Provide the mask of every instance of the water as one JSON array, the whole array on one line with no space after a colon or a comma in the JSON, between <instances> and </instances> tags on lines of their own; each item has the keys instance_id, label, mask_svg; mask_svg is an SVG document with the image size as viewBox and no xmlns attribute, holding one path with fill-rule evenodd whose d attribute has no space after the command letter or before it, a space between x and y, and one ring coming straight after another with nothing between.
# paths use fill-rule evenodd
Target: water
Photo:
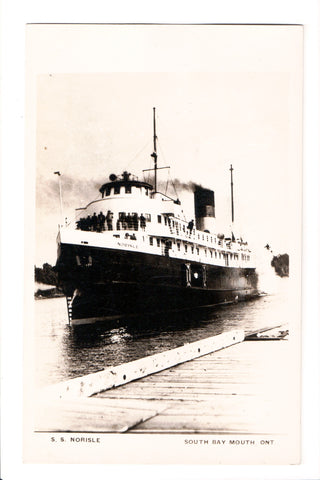
<instances>
[{"instance_id":1,"label":"water","mask_svg":"<svg viewBox=\"0 0 320 480\"><path fill-rule=\"evenodd\" d=\"M39 300L35 301L36 323L36 383L40 387L102 370L108 366L114 366L176 347L234 329L242 329L247 333L263 328L277 326L287 322L287 305L288 279L280 279L278 293L258 298L247 302L210 308L203 308L172 314L162 314L161 316L145 318L136 318L130 322L124 319L120 325L100 324L77 327L70 327L67 322L66 300L62 298Z\"/></svg>"}]
</instances>

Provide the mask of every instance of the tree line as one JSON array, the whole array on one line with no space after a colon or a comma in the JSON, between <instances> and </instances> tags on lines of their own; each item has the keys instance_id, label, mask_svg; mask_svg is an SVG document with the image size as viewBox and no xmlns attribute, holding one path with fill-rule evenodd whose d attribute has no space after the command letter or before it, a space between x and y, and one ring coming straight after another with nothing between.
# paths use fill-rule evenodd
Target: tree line
<instances>
[{"instance_id":1,"label":"tree line","mask_svg":"<svg viewBox=\"0 0 320 480\"><path fill-rule=\"evenodd\" d=\"M39 283L43 283L44 284L57 286L57 274L54 270L54 267L47 263L44 263L42 267L36 267L35 265L34 269L35 281Z\"/></svg>"},{"instance_id":2,"label":"tree line","mask_svg":"<svg viewBox=\"0 0 320 480\"><path fill-rule=\"evenodd\" d=\"M287 254L280 254L278 255L273 257L272 262L271 260L271 265L275 270L276 274L281 277L288 277L289 275L289 255Z\"/></svg>"}]
</instances>

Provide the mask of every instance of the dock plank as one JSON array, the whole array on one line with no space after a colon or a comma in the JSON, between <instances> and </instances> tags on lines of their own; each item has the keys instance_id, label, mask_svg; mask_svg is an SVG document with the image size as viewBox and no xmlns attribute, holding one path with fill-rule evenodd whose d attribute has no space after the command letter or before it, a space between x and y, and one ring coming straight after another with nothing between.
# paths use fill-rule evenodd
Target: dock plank
<instances>
[{"instance_id":1,"label":"dock plank","mask_svg":"<svg viewBox=\"0 0 320 480\"><path fill-rule=\"evenodd\" d=\"M53 431L121 433L189 433L256 434L283 433L288 422L287 406L284 399L288 398L287 392L292 366L287 363L292 356L288 355L289 342L283 340L276 342L264 341L239 343L172 366L171 358L165 369L159 371L157 357L152 357L153 366L157 371L148 374L148 358L138 363L133 362L132 376L126 366L119 366L118 370L119 382L109 381L111 387L93 395L89 393L97 389L93 379L105 380L99 374L68 382L66 387L76 387L70 392L63 385L63 391L67 395L60 395L61 389L49 389L46 393L58 391L60 396L50 397L51 401L43 402L38 410L37 423L37 431ZM143 372L138 372L137 365L143 365ZM80 396L70 394L79 392L80 385ZM127 373L130 378L122 379ZM82 380L85 387L82 392ZM114 375L114 369L109 373ZM171 357L167 354L163 358Z\"/></svg>"},{"instance_id":2,"label":"dock plank","mask_svg":"<svg viewBox=\"0 0 320 480\"><path fill-rule=\"evenodd\" d=\"M228 347L244 340L244 334L243 330L232 330L210 337L190 343L185 344L179 347L142 358L120 365L109 367L101 371L46 387L46 393L59 399L82 398L89 397L102 391L123 385L172 367L192 360L208 354Z\"/></svg>"},{"instance_id":3,"label":"dock plank","mask_svg":"<svg viewBox=\"0 0 320 480\"><path fill-rule=\"evenodd\" d=\"M141 424L135 428L133 433L171 433L177 430L191 433L205 433L209 432L213 433L242 433L246 430L250 430L250 434L273 434L275 426L266 421L258 423L255 418L250 417L250 421L246 420L240 420L238 415L230 415L226 416L214 415L191 415L187 416L184 414L173 416L156 416L151 419Z\"/></svg>"},{"instance_id":4,"label":"dock plank","mask_svg":"<svg viewBox=\"0 0 320 480\"><path fill-rule=\"evenodd\" d=\"M205 398L211 395L222 393L231 395L242 394L250 395L249 394L258 396L259 392L257 392L256 386L244 385L243 384L231 385L225 384L227 385L214 385L201 388L195 387L188 388L187 386L175 387L165 387L161 388L160 386L157 388L153 385L143 387L141 386L136 386L126 393L124 390L120 391L109 392L108 398L135 398L154 399L167 398L167 397L178 400L179 399L183 400L187 398L199 397L200 398L204 397ZM262 396L263 392L261 392Z\"/></svg>"},{"instance_id":5,"label":"dock plank","mask_svg":"<svg viewBox=\"0 0 320 480\"><path fill-rule=\"evenodd\" d=\"M36 431L65 432L89 432L122 433L136 425L156 415L167 407L164 402L143 401L145 400L133 401L124 399L120 402L111 399L89 398L75 401L64 401L42 404L41 409L39 409L36 420Z\"/></svg>"},{"instance_id":6,"label":"dock plank","mask_svg":"<svg viewBox=\"0 0 320 480\"><path fill-rule=\"evenodd\" d=\"M259 434L282 433L285 429L288 421L287 414L287 406L284 401L290 367L288 363L288 342L260 342L245 342L174 367L117 388L102 392L98 396L102 398L131 399L161 400L166 403L167 408L160 413L128 430L128 433L227 433L250 433Z\"/></svg>"}]
</instances>

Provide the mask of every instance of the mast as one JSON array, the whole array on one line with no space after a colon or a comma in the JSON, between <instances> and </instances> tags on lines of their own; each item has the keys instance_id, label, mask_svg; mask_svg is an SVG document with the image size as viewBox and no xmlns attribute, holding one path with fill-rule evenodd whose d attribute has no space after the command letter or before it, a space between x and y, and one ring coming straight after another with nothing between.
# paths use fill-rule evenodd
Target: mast
<instances>
[{"instance_id":1,"label":"mast","mask_svg":"<svg viewBox=\"0 0 320 480\"><path fill-rule=\"evenodd\" d=\"M154 158L154 178L155 184L154 188L155 190L155 194L157 191L157 147L156 142L157 138L156 133L156 126L155 111L155 107L153 107L153 127L154 135L153 133L154 150L151 156Z\"/></svg>"},{"instance_id":2,"label":"mast","mask_svg":"<svg viewBox=\"0 0 320 480\"><path fill-rule=\"evenodd\" d=\"M157 147L156 142L157 144L156 128L155 111L155 107L153 107L153 128L154 132L153 136L154 146L154 150L151 156L154 160L154 168L152 169L144 169L143 172L149 171L153 170L154 172L155 185L154 186L154 193L157 193L157 170L171 168L167 166L165 167L158 167L157 164Z\"/></svg>"},{"instance_id":3,"label":"mast","mask_svg":"<svg viewBox=\"0 0 320 480\"><path fill-rule=\"evenodd\" d=\"M53 173L57 175L58 175L59 183L59 190L60 206L61 224L63 224L63 211L62 194L61 178L61 174L60 171L57 171Z\"/></svg>"},{"instance_id":4,"label":"mast","mask_svg":"<svg viewBox=\"0 0 320 480\"><path fill-rule=\"evenodd\" d=\"M233 168L231 163L230 167L231 177L231 208L232 224L234 221L234 207L233 190Z\"/></svg>"}]
</instances>

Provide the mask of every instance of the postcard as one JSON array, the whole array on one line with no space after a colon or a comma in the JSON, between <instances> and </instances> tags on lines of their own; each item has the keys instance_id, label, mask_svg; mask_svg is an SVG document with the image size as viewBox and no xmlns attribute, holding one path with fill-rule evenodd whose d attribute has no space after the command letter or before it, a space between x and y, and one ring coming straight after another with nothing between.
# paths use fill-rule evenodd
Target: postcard
<instances>
[{"instance_id":1,"label":"postcard","mask_svg":"<svg viewBox=\"0 0 320 480\"><path fill-rule=\"evenodd\" d=\"M26 27L26 190L30 229L27 235L25 327L24 462L31 463L238 465L298 465L301 460L301 293L303 26L299 25L31 24Z\"/></svg>"}]
</instances>

